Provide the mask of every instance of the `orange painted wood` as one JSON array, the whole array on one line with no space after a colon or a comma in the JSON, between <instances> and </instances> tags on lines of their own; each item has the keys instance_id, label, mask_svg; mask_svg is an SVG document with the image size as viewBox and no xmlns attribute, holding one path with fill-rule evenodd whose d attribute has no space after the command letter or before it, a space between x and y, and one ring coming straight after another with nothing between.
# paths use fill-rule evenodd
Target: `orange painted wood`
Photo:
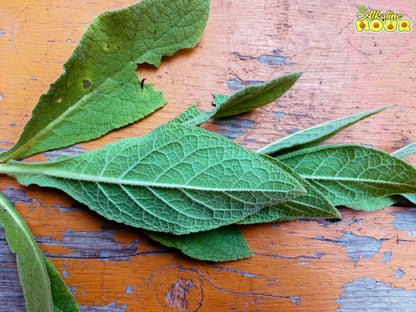
<instances>
[{"instance_id":1,"label":"orange painted wood","mask_svg":"<svg viewBox=\"0 0 416 312\"><path fill-rule=\"evenodd\" d=\"M416 209L396 206L373 212L363 212L341 209L343 220L333 223L323 220L307 220L242 227L243 232L255 255L251 259L222 263L209 263L193 260L151 241L139 230L108 221L76 203L60 191L32 186L20 186L14 179L1 175L0 191L10 199L27 221L41 248L61 273L83 311L336 311L357 311L370 305L377 310L415 311L416 307ZM68 151L76 153L94 149L121 138L142 135L175 116L187 107L201 100L200 108L209 109L213 93L231 93L240 87L268 80L286 73L304 71L303 77L281 99L265 107L225 122L210 122L203 127L231 138L253 150L295 131L346 115L390 104L391 108L344 131L328 142L335 144L349 143L368 144L389 153L415 140L416 72L415 61L416 33L357 33L354 24L357 9L352 1L260 0L212 0L210 19L203 37L196 47L165 58L158 69L141 66L139 75L164 92L169 104L140 122L109 134L95 141L80 144ZM88 23L101 12L126 6L135 2L131 0L103 1L18 0L0 2L0 148L7 149L16 141L38 98L57 77ZM24 300L19 284L14 255L7 248L2 229L0 235L0 311L24 311ZM416 4L413 0L387 1L364 3L383 12L393 10L416 22ZM32 157L32 160L45 160L54 156L49 153ZM416 157L410 157L409 161L416 165Z\"/></svg>"}]
</instances>

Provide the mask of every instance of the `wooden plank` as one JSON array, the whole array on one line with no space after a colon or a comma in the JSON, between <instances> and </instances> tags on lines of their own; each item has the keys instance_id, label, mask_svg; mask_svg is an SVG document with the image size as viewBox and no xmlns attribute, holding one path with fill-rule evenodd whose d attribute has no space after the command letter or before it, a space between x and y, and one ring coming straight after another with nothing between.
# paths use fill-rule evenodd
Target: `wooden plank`
<instances>
[{"instance_id":1,"label":"wooden plank","mask_svg":"<svg viewBox=\"0 0 416 312\"><path fill-rule=\"evenodd\" d=\"M304 220L242 227L243 233L256 256L245 260L217 264L195 261L149 240L141 231L105 220L59 191L32 186L20 186L14 179L0 176L0 191L9 198L26 220L44 252L58 268L83 311L277 311L354 311L366 309L408 311L415 310L416 210L412 208L394 206L375 212L359 212L341 209L343 220L333 223L323 220ZM304 71L303 76L287 94L268 106L227 121L208 122L204 127L254 150L280 137L319 123L376 107L393 104L390 109L356 125L330 140L334 144L348 143L369 144L384 151L391 152L415 140L415 68L416 33L356 32L354 22L357 9L352 1L281 0L231 1L212 0L209 23L201 40L194 49L188 49L166 58L158 69L141 66L139 75L164 92L169 102L165 107L142 121L93 141L64 150L35 156L32 160L52 159L64 153L73 155L94 149L121 138L141 135L169 120L197 100L203 109L209 109L213 93L232 93L243 86L256 84L289 72ZM101 1L38 1L4 1L0 3L0 127L1 131L0 148L7 149L16 141L38 98L57 77L92 17L106 10L119 8L132 4L133 0ZM0 308L5 311L25 311L24 302L18 279L15 259L8 249L2 228L0 234ZM399 2L387 1L371 4L374 10L399 12L416 22L416 3L412 0ZM416 157L408 159L414 165Z\"/></svg>"}]
</instances>

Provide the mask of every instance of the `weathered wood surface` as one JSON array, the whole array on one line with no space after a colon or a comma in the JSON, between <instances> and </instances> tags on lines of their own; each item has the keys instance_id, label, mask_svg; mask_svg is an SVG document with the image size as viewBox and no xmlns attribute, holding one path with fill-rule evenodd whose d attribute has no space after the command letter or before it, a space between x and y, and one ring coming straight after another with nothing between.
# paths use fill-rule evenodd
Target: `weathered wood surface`
<instances>
[{"instance_id":1,"label":"weathered wood surface","mask_svg":"<svg viewBox=\"0 0 416 312\"><path fill-rule=\"evenodd\" d=\"M335 223L308 220L243 227L243 232L256 256L246 260L224 263L206 263L192 260L174 251L152 242L140 231L101 218L59 191L32 186L23 188L12 178L0 176L0 191L9 198L27 221L41 248L60 271L83 311L198 311L353 311L366 310L416 311L416 209L396 206L370 213L341 209L343 220ZM368 144L385 151L391 152L415 140L416 72L415 61L416 33L356 33L354 26L356 10L355 2L303 0L249 1L212 0L208 28L196 48L183 51L172 57L165 58L158 69L141 67L141 75L164 92L169 102L165 107L144 120L94 141L59 151L35 156L35 160L51 159L62 153L75 154L94 149L122 137L141 135L170 119L188 106L200 100L202 108L209 108L213 93L231 93L242 87L295 71L305 72L297 84L281 99L263 108L227 121L209 123L204 127L230 138L253 150L297 130L346 115L393 103L391 108L339 134L329 142ZM19 1L0 1L0 148L8 148L16 141L38 98L59 75L63 63L71 53L85 28L94 16L106 10L119 8L132 4L132 0ZM24 311L24 302L13 255L5 242L4 231L0 229L0 311ZM416 4L414 0L386 1L366 1L365 6L385 12L393 10L416 22ZM416 164L414 156L408 160Z\"/></svg>"}]
</instances>

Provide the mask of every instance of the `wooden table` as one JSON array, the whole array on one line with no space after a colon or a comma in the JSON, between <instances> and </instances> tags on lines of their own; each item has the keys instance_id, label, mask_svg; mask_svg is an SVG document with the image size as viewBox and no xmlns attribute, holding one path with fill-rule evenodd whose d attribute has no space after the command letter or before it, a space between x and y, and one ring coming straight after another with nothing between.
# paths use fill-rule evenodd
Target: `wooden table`
<instances>
[{"instance_id":1,"label":"wooden table","mask_svg":"<svg viewBox=\"0 0 416 312\"><path fill-rule=\"evenodd\" d=\"M9 198L26 220L41 248L59 270L83 311L335 311L382 311L416 311L416 208L394 206L373 213L341 209L342 221L333 223L322 220L306 220L242 227L242 231L255 255L247 260L222 263L208 263L193 260L149 240L141 231L108 221L83 207L61 192L34 186L22 187L14 179L1 175L0 191ZM140 122L107 135L100 139L55 152L44 153L31 159L45 161L63 153L74 155L97 148L120 138L142 135L173 117L193 103L201 101L200 108L209 109L213 93L231 93L242 87L269 80L286 73L304 71L303 77L281 99L265 107L224 122L215 120L204 127L254 150L283 136L328 120L390 104L391 108L343 132L328 142L336 144L348 143L369 144L384 151L391 152L415 140L416 107L416 32L357 32L354 25L357 9L352 1L260 0L212 0L209 22L200 43L195 47L165 58L158 69L141 67L141 76L164 92L169 102L165 107ZM0 2L0 148L7 149L16 141L38 98L56 78L89 22L101 12L126 6L136 1L130 0L103 1L18 0ZM25 311L24 301L18 278L14 255L8 249L2 228L0 235L0 311ZM394 1L365 1L366 6L382 12L393 10L416 23L416 2L412 0ZM416 157L410 157L409 162L416 165Z\"/></svg>"}]
</instances>

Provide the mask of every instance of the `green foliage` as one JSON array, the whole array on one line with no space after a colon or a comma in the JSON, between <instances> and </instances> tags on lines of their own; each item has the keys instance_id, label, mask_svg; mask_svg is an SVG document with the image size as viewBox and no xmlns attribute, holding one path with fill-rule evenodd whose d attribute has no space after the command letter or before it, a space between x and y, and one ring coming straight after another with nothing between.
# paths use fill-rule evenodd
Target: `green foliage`
<instances>
[{"instance_id":1,"label":"green foliage","mask_svg":"<svg viewBox=\"0 0 416 312\"><path fill-rule=\"evenodd\" d=\"M5 228L6 238L10 248L16 255L17 266L26 304L27 311L34 311L53 312L57 307L64 311L72 312L79 311L78 307L72 295L67 288L60 274L42 253L35 241L32 234L24 220L10 203L0 193L0 224Z\"/></svg>"},{"instance_id":2,"label":"green foliage","mask_svg":"<svg viewBox=\"0 0 416 312\"><path fill-rule=\"evenodd\" d=\"M230 96L220 95L214 95L215 97L213 103L216 107L206 112L200 111L200 115L192 107L192 115L187 116L187 120L183 119L183 116L179 117L183 124L197 126L211 119L231 116L246 112L265 105L277 99L285 93L300 77L302 73L300 72L297 72L279 77L261 85L255 86L248 86Z\"/></svg>"},{"instance_id":3,"label":"green foliage","mask_svg":"<svg viewBox=\"0 0 416 312\"><path fill-rule=\"evenodd\" d=\"M334 205L347 205L351 203L364 201L369 199L398 194L416 192L416 169L411 165L397 158L378 150L357 145L342 145L338 146L324 146L306 149L284 155L278 158L312 184Z\"/></svg>"},{"instance_id":4,"label":"green foliage","mask_svg":"<svg viewBox=\"0 0 416 312\"><path fill-rule=\"evenodd\" d=\"M161 91L157 91L149 84L144 84L143 89L135 71L137 63L146 63L158 66L163 55L171 55L180 49L193 47L198 41L205 27L209 13L209 0L145 0L120 10L106 12L95 18L92 24L88 27L70 58L64 64L62 73L56 81L50 85L49 91L41 96L17 143L9 150L0 155L0 163L12 159L19 159L40 152L65 146L99 137L107 132L138 120L164 105L166 101Z\"/></svg>"},{"instance_id":5,"label":"green foliage","mask_svg":"<svg viewBox=\"0 0 416 312\"><path fill-rule=\"evenodd\" d=\"M265 146L257 151L259 153L275 156L310 147L316 146L335 135L344 129L354 124L359 121L371 116L389 107L387 106L355 114L331 121L300 131L276 141L270 144Z\"/></svg>"},{"instance_id":6,"label":"green foliage","mask_svg":"<svg viewBox=\"0 0 416 312\"><path fill-rule=\"evenodd\" d=\"M262 106L277 99L289 89L301 76L299 72L277 78L262 85L246 87L232 95L214 94L215 108L203 112L194 105L168 123L157 128L141 138L124 139L75 157L62 157L53 162L26 163L15 160L40 152L92 139L144 117L167 103L163 94L139 80L135 71L137 63L147 63L158 66L163 55L171 55L179 49L193 47L199 39L209 17L209 0L145 0L125 9L103 13L88 27L72 55L64 65L62 74L41 97L16 145L0 155L0 172L13 176L22 184L36 184L60 189L107 218L145 229L147 234L164 245L178 249L193 258L211 261L227 261L250 257L252 253L237 225L289 220L301 217L314 218L337 218L341 216L334 206L345 205L356 209L373 210L390 205L403 196L416 203L416 168L400 159L416 152L414 144L390 155L377 150L354 145L315 147L350 125L385 109L384 107L334 120L299 132L268 145L255 152L245 149L234 142L198 127L207 120L239 114ZM5 228L10 249L15 253L28 311L79 311L78 306L51 262L41 253L24 221L4 197L0 196L0 222Z\"/></svg>"},{"instance_id":7,"label":"green foliage","mask_svg":"<svg viewBox=\"0 0 416 312\"><path fill-rule=\"evenodd\" d=\"M164 124L141 138L130 138L109 144L102 148L75 157L53 162L25 163L12 161L2 165L0 171L16 177L21 184L35 184L62 189L76 199L107 218L145 229L180 234L207 230L239 221L268 205L277 204L291 199L305 192L300 182L285 170L257 154L238 145L234 142L198 127L173 124Z\"/></svg>"},{"instance_id":8,"label":"green foliage","mask_svg":"<svg viewBox=\"0 0 416 312\"><path fill-rule=\"evenodd\" d=\"M174 234L145 231L151 238L169 247L177 248L183 253L193 258L206 261L228 261L246 258L253 255L247 244L244 237L238 227L234 226L228 226L206 231L179 236Z\"/></svg>"}]
</instances>

